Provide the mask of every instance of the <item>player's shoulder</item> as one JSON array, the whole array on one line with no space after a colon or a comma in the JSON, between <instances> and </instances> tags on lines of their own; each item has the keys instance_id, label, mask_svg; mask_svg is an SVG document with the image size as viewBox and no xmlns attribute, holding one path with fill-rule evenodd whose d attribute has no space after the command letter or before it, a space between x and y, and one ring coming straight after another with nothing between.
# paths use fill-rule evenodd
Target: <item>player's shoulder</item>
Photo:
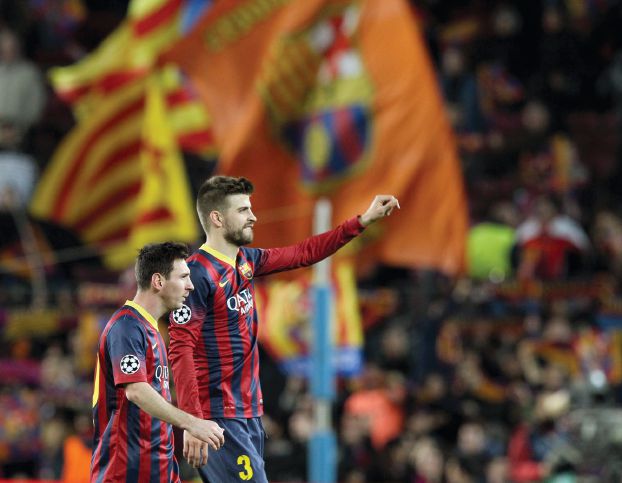
<instances>
[{"instance_id":1,"label":"player's shoulder","mask_svg":"<svg viewBox=\"0 0 622 483\"><path fill-rule=\"evenodd\" d=\"M132 329L130 328L137 328L142 331L144 326L140 316L128 306L123 306L114 313L107 324L105 332L116 331L120 330L127 331Z\"/></svg>"},{"instance_id":2,"label":"player's shoulder","mask_svg":"<svg viewBox=\"0 0 622 483\"><path fill-rule=\"evenodd\" d=\"M209 292L213 287L213 282L209 267L210 267L212 262L203 254L197 251L190 256L187 260L187 264L190 270L190 277L194 286L194 290L191 295L199 293Z\"/></svg>"},{"instance_id":3,"label":"player's shoulder","mask_svg":"<svg viewBox=\"0 0 622 483\"><path fill-rule=\"evenodd\" d=\"M109 320L109 324L115 324L120 322L123 323L129 321L138 321L139 318L137 313L128 305L124 305L115 311Z\"/></svg>"},{"instance_id":4,"label":"player's shoulder","mask_svg":"<svg viewBox=\"0 0 622 483\"><path fill-rule=\"evenodd\" d=\"M262 250L259 248L243 246L241 247L240 248L241 253L246 256L252 255Z\"/></svg>"},{"instance_id":5,"label":"player's shoulder","mask_svg":"<svg viewBox=\"0 0 622 483\"><path fill-rule=\"evenodd\" d=\"M240 250L243 258L250 262L255 263L260 259L262 254L265 250L260 248L248 247L241 247Z\"/></svg>"},{"instance_id":6,"label":"player's shoulder","mask_svg":"<svg viewBox=\"0 0 622 483\"><path fill-rule=\"evenodd\" d=\"M200 249L198 249L189 256L186 261L188 266L192 272L201 273L208 273L208 267L212 265L213 262L211 261L206 252Z\"/></svg>"}]
</instances>

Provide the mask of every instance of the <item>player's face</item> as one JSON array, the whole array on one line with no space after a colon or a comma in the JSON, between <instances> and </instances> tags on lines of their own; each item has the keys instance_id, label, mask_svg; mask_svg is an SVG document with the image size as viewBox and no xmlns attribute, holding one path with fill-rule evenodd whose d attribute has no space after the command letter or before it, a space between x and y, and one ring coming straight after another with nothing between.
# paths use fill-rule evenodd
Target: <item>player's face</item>
<instances>
[{"instance_id":1,"label":"player's face","mask_svg":"<svg viewBox=\"0 0 622 483\"><path fill-rule=\"evenodd\" d=\"M250 196L239 193L238 195L231 195L227 198L228 206L224 211L223 215L224 219L224 237L227 242L237 246L242 246L253 242L253 227L257 219L251 209Z\"/></svg>"},{"instance_id":2,"label":"player's face","mask_svg":"<svg viewBox=\"0 0 622 483\"><path fill-rule=\"evenodd\" d=\"M173 269L166 280L164 281L162 289L160 293L163 300L168 310L175 310L181 307L189 294L194 288L190 276L190 271L184 259L174 260Z\"/></svg>"}]
</instances>

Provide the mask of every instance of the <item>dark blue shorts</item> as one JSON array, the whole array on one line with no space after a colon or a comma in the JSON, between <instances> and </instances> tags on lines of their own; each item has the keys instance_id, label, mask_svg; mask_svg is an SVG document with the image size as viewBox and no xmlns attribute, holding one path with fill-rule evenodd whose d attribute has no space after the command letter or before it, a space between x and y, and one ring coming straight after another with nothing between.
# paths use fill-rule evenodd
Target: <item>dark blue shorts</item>
<instances>
[{"instance_id":1,"label":"dark blue shorts","mask_svg":"<svg viewBox=\"0 0 622 483\"><path fill-rule=\"evenodd\" d=\"M260 417L246 419L216 418L212 419L225 429L224 433L225 443L218 451L210 449L207 464L199 468L199 473L204 483L237 483L244 481L263 483L268 483L263 459L265 434Z\"/></svg>"}]
</instances>

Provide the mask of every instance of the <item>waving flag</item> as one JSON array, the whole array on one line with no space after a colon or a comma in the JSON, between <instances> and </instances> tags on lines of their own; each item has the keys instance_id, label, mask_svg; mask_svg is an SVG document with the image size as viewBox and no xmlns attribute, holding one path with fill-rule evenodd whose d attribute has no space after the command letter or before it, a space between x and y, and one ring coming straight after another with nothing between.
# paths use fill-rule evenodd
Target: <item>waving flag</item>
<instances>
[{"instance_id":1,"label":"waving flag","mask_svg":"<svg viewBox=\"0 0 622 483\"><path fill-rule=\"evenodd\" d=\"M155 74L151 77L138 79L121 89L87 119L78 124L60 145L38 186L31 204L31 210L34 215L73 229L86 242L100 248L109 267L120 269L131 264L139 247L147 241L161 241L168 239L191 242L199 235L194 220L188 185L170 126L163 114L162 100L153 96L162 96L162 76ZM150 96L144 95L149 88Z\"/></svg>"},{"instance_id":2,"label":"waving flag","mask_svg":"<svg viewBox=\"0 0 622 483\"><path fill-rule=\"evenodd\" d=\"M100 249L106 263L112 268L123 268L134 260L136 248L147 242L169 239L191 242L196 239L197 232L189 190L179 148L200 154L212 154L214 148L210 116L178 69L161 61L162 52L183 34L182 22L187 2L180 0L146 0L130 2L127 18L93 53L75 65L52 69L50 76L58 95L73 106L78 123L59 146L37 189L31 205L33 215L72 229L83 241Z\"/></svg>"},{"instance_id":3,"label":"waving flag","mask_svg":"<svg viewBox=\"0 0 622 483\"><path fill-rule=\"evenodd\" d=\"M117 29L106 38L98 48L83 60L72 66L50 69L50 79L58 96L72 105L78 120L87 119L101 103L106 102L121 89L131 83L163 68L160 58L164 51L183 34L183 18L187 9L187 2L183 0L150 0L130 2L128 16ZM211 119L204 105L199 100L189 82L178 72L174 72L170 66L166 66L168 81L165 86L167 116L181 148L194 153L206 155L215 153L211 129ZM207 3L199 9L192 7L195 14L206 10Z\"/></svg>"},{"instance_id":4,"label":"waving flag","mask_svg":"<svg viewBox=\"0 0 622 483\"><path fill-rule=\"evenodd\" d=\"M165 58L179 64L191 78L209 111L219 113L213 120L214 136L220 152L220 168L225 174L249 176L257 187L252 201L260 221L256 229L256 244L267 246L289 244L311 234L311 204L321 194L332 200L335 223L365 210L373 195L386 192L398 196L403 210L368 230L358 242L366 247L364 260L378 260L391 264L439 269L451 274L463 270L467 214L462 178L454 141L425 44L405 0L308 0L297 2L282 0L216 1L187 37L183 38Z\"/></svg>"}]
</instances>

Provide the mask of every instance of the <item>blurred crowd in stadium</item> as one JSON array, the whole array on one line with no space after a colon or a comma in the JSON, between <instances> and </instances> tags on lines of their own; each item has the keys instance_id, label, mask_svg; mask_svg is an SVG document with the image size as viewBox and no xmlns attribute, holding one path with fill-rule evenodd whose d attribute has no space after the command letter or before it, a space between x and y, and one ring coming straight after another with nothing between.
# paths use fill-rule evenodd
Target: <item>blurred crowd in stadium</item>
<instances>
[{"instance_id":1,"label":"blurred crowd in stadium","mask_svg":"<svg viewBox=\"0 0 622 483\"><path fill-rule=\"evenodd\" d=\"M622 162L622 2L615 0L449 1L413 0L415 15L424 27L459 145L469 200L471 226L468 243L469 275L455 282L431 272L382 267L360 276L359 289L365 333L365 368L359 377L340 381L335 416L339 445L339 482L488 483L543 481L622 481L622 411L618 411L622 385ZM24 476L55 479L88 470L91 382L98 329L119 302L133 295L132 273L110 273L88 256L76 261L62 249L43 274L31 274L10 234L19 233L22 240L45 236L50 244L63 247L65 234L57 234L52 227L25 223L25 209L37 178L60 139L73 123L70 111L51 92L42 75L49 66L72 63L94 47L124 16L125 1L70 2L47 0L0 2L0 260L0 477ZM312 426L311 401L305 379L283 376L267 355L263 354L267 471L274 481L305 481L306 447ZM213 170L214 160L189 163L202 180ZM47 277L48 294L36 290L37 277Z\"/></svg>"}]
</instances>

